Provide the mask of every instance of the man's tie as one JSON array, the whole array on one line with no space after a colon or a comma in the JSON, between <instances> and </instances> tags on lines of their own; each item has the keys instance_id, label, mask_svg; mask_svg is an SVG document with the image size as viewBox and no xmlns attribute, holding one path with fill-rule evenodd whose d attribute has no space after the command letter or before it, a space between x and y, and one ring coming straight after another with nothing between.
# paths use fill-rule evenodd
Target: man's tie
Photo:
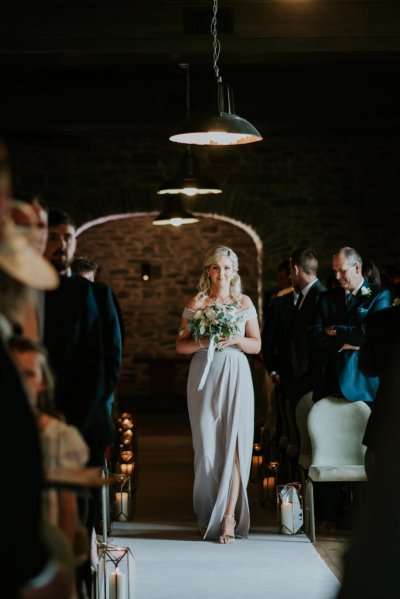
<instances>
[{"instance_id":1,"label":"man's tie","mask_svg":"<svg viewBox=\"0 0 400 599\"><path fill-rule=\"evenodd\" d=\"M346 306L354 299L354 295L350 292L346 292L345 298L345 302Z\"/></svg>"},{"instance_id":2,"label":"man's tie","mask_svg":"<svg viewBox=\"0 0 400 599\"><path fill-rule=\"evenodd\" d=\"M296 309L298 310L300 309L300 305L304 296L303 296L302 292L299 292L298 298L295 305Z\"/></svg>"}]
</instances>

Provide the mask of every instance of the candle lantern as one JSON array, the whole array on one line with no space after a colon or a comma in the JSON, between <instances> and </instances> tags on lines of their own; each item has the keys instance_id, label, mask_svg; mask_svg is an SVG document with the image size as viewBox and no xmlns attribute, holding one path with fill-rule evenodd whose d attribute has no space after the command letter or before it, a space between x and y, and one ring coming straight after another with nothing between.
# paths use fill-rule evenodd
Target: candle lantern
<instances>
[{"instance_id":1,"label":"candle lantern","mask_svg":"<svg viewBox=\"0 0 400 599\"><path fill-rule=\"evenodd\" d=\"M277 505L279 528L280 534L296 534L301 532L303 524L303 516L301 492L301 483L295 482L277 486Z\"/></svg>"},{"instance_id":2,"label":"candle lantern","mask_svg":"<svg viewBox=\"0 0 400 599\"><path fill-rule=\"evenodd\" d=\"M250 480L254 482L259 480L259 474L263 461L263 445L260 443L254 443L253 446L252 460L251 467Z\"/></svg>"},{"instance_id":3,"label":"candle lantern","mask_svg":"<svg viewBox=\"0 0 400 599\"><path fill-rule=\"evenodd\" d=\"M96 578L97 584L97 597L100 599L136 599L136 584L135 563L132 553L128 547L120 547L109 544L103 544L98 547L98 552L99 558L97 566L97 574Z\"/></svg>"},{"instance_id":4,"label":"candle lantern","mask_svg":"<svg viewBox=\"0 0 400 599\"><path fill-rule=\"evenodd\" d=\"M260 478L260 502L262 507L276 507L276 500L277 488L278 476L279 462L275 461L271 461L264 467L263 474Z\"/></svg>"},{"instance_id":5,"label":"candle lantern","mask_svg":"<svg viewBox=\"0 0 400 599\"><path fill-rule=\"evenodd\" d=\"M126 474L113 472L113 477L116 483L113 489L113 511L114 519L118 521L127 521L131 519L133 515L133 503L132 482L131 477Z\"/></svg>"}]
</instances>

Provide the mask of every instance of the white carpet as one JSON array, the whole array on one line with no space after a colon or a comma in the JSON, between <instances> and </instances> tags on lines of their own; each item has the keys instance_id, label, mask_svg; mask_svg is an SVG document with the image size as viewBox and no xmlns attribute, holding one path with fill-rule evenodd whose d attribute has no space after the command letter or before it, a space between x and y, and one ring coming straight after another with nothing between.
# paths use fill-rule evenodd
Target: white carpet
<instances>
[{"instance_id":1,"label":"white carpet","mask_svg":"<svg viewBox=\"0 0 400 599\"><path fill-rule=\"evenodd\" d=\"M256 484L250 483L249 488L252 522L250 537L227 546L202 541L196 530L191 501L192 483L192 455L189 437L145 437L139 441L139 455L140 465L136 512L131 523L112 523L112 543L130 548L135 558L136 584L135 599L276 599L333 599L338 592L339 582L311 544L305 535L288 536L277 534L275 510L265 510L258 506Z\"/></svg>"}]
</instances>

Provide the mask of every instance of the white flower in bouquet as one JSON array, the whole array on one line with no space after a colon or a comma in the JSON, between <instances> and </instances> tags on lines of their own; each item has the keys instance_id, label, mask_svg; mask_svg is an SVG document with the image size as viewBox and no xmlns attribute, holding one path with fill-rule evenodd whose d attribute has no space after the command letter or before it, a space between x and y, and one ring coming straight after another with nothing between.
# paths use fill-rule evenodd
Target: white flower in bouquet
<instances>
[{"instance_id":1,"label":"white flower in bouquet","mask_svg":"<svg viewBox=\"0 0 400 599\"><path fill-rule=\"evenodd\" d=\"M209 338L210 343L213 339L216 344L220 336L227 339L232 337L239 332L237 308L237 303L224 304L216 303L209 304L206 308L197 310L192 319L188 321L187 328L191 333L194 340L199 341L205 337Z\"/></svg>"}]
</instances>

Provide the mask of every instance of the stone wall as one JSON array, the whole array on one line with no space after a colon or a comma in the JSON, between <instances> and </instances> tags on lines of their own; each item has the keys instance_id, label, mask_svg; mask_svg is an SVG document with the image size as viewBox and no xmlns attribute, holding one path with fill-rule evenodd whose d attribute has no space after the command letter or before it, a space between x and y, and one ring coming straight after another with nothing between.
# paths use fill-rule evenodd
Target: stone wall
<instances>
[{"instance_id":1,"label":"stone wall","mask_svg":"<svg viewBox=\"0 0 400 599\"><path fill-rule=\"evenodd\" d=\"M247 291L256 299L255 271L257 267L254 241L238 227L208 218L184 229L157 229L151 225L152 216L163 208L164 202L156 193L158 186L175 173L180 164L183 149L159 134L152 137L120 131L90 133L78 131L38 135L17 134L8 140L15 190L40 190L49 204L65 208L82 225L96 218L129 213L142 213L144 217L110 222L87 231L80 237L80 249L102 265L104 278L113 286L121 301L127 325L127 346L120 392L142 396L151 382L151 395L164 402L165 392L159 393L158 380L168 375L181 396L183 392L187 361L173 359L173 345L180 313L186 299L195 289L200 269L200 256L211 242L224 240L238 250ZM322 132L266 134L263 142L235 148L195 148L201 168L219 181L223 189L222 195L188 200L185 207L192 211L234 219L255 231L263 245L263 282L265 289L274 287L276 266L297 247L309 245L319 253L321 279L328 275L331 254L338 245L351 245L378 263L399 263L398 224L400 220L400 148L396 135L387 130L337 130L333 127ZM144 261L161 268L161 277L146 284L140 280L139 266ZM173 375L171 364L178 371Z\"/></svg>"},{"instance_id":2,"label":"stone wall","mask_svg":"<svg viewBox=\"0 0 400 599\"><path fill-rule=\"evenodd\" d=\"M203 218L198 224L186 225L178 228L152 225L153 217L147 215L111 220L87 229L79 235L77 252L96 261L101 266L100 279L112 287L118 299L123 316L125 332L124 358L119 395L134 398L137 409L143 408L164 410L173 409L184 400L189 358L183 357L178 358L175 351L175 342L181 313L188 299L196 293L199 277L202 271L202 259L205 252L215 243L227 245L237 253L244 290L258 306L258 254L252 238L240 228L230 223L211 218ZM146 282L142 277L142 265L150 265L150 278Z\"/></svg>"}]
</instances>

